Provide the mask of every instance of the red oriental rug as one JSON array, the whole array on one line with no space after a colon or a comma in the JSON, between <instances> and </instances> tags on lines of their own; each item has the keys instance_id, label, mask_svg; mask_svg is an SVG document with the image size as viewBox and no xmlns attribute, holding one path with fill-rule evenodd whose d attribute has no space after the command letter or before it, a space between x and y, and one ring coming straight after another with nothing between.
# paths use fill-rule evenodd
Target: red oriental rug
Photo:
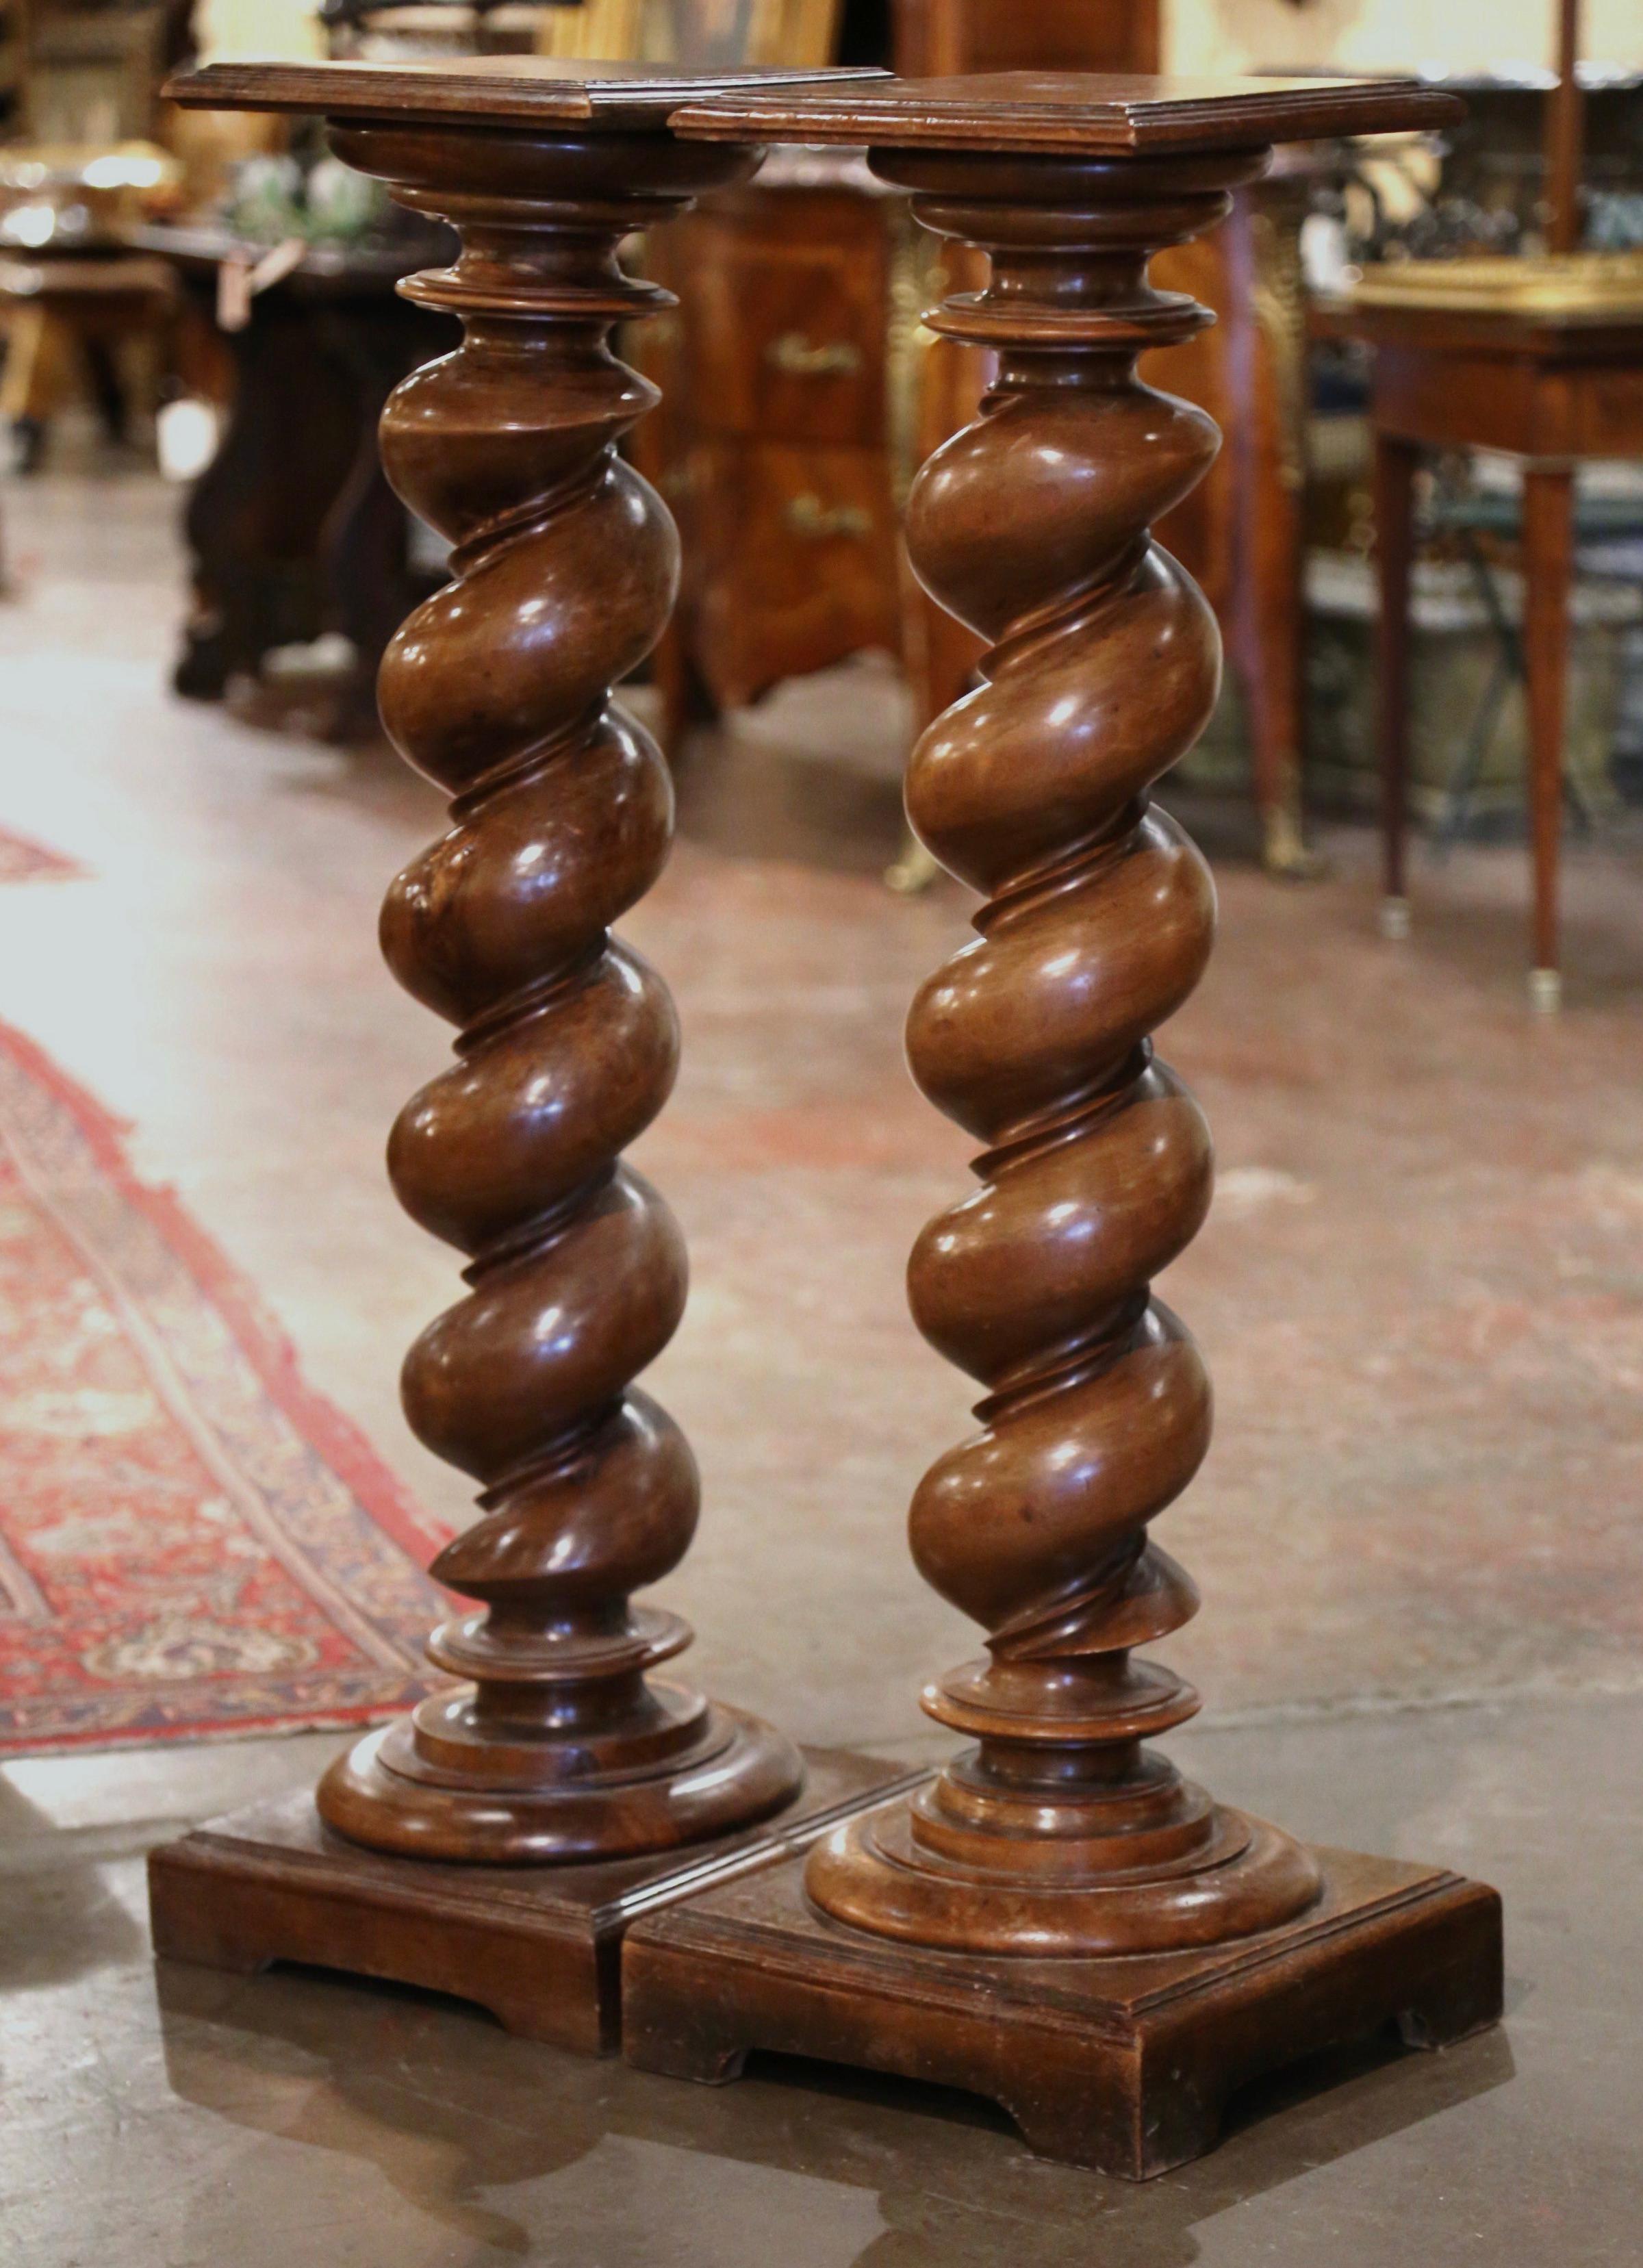
<instances>
[{"instance_id":1,"label":"red oriental rug","mask_svg":"<svg viewBox=\"0 0 1643 2268\"><path fill-rule=\"evenodd\" d=\"M348 1420L302 1382L292 1351L228 1263L170 1193L143 1186L129 1169L117 1124L26 1038L0 1024L0 1756L348 1726L390 1715L429 1690L420 1643L439 1612L440 1595L420 1568L442 1543Z\"/></svg>"},{"instance_id":2,"label":"red oriental rug","mask_svg":"<svg viewBox=\"0 0 1643 2268\"><path fill-rule=\"evenodd\" d=\"M53 849L4 828L0 828L0 883L40 880L83 879L88 871L75 860Z\"/></svg>"}]
</instances>

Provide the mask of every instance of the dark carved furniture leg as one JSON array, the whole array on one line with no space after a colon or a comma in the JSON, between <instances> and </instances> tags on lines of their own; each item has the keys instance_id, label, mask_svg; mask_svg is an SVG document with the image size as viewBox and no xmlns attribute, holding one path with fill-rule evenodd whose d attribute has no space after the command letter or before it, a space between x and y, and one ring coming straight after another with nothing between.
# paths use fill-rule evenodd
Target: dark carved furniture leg
<instances>
[{"instance_id":1,"label":"dark carved furniture leg","mask_svg":"<svg viewBox=\"0 0 1643 2268\"><path fill-rule=\"evenodd\" d=\"M235 394L222 446L190 492L182 523L191 563L192 605L172 680L174 691L189 699L219 700L235 674L254 674L269 650L285 643L313 639L324 626L320 531L347 475L357 440L357 401L350 375L323 347L313 306L288 289L277 289L256 301L249 325L229 336L235 370ZM293 422L289 404L300 394L305 414ZM189 289L202 288L190 271Z\"/></svg>"},{"instance_id":2,"label":"dark carved furniture leg","mask_svg":"<svg viewBox=\"0 0 1643 2268\"><path fill-rule=\"evenodd\" d=\"M1434 2038L1489 2021L1499 2007L1499 1900L1436 1870L1307 1849L1278 1829L1217 1803L1146 1742L1194 1714L1198 1700L1178 1675L1136 1653L1197 1611L1197 1590L1147 1528L1192 1478L1209 1441L1209 1383L1191 1337L1149 1287L1197 1233L1209 1204L1212 1153L1202 1114L1150 1039L1197 983L1211 948L1215 895L1205 862L1148 792L1202 729L1217 692L1219 638L1203 595L1147 532L1210 463L1217 436L1205 415L1138 382L1137 356L1195 327L1203 311L1147 283L1148 254L1213 225L1263 155L1212 129L1199 150L1155 156L885 148L873 160L931 227L991 254L988 288L947 300L931 324L1000 356L980 420L934 453L910 499L908 549L932 594L990 641L979 688L929 728L909 770L909 815L943 865L983 895L976 937L924 985L908 1025L909 1061L922 1091L979 1142L978 1189L928 1226L910 1261L910 1304L925 1337L982 1384L981 1431L937 1462L913 1499L910 1543L922 1575L986 1631L986 1653L925 1688L925 1710L972 1743L910 1798L856 1815L797 1863L691 1901L629 1935L624 1970L627 2053L652 2067L722 2076L749 2045L835 2057L983 2089L1006 2105L1039 2147L1140 2177L1207 2147L1228 2091L1253 2073L1386 2022ZM1026 134L1043 136L1041 81L1033 81ZM993 81L975 87L979 143ZM922 140L939 131L907 90Z\"/></svg>"},{"instance_id":3,"label":"dark carved furniture leg","mask_svg":"<svg viewBox=\"0 0 1643 2268\"><path fill-rule=\"evenodd\" d=\"M356 660L326 726L328 737L340 742L375 735L379 729L375 693L381 659L394 635L416 604L439 586L444 574L413 559L409 518L384 476L376 438L381 411L391 392L417 364L456 342L446 321L394 296L378 306L324 311L315 328L355 382L359 409L358 446L353 464L320 533L327 627L341 631L354 647Z\"/></svg>"}]
</instances>

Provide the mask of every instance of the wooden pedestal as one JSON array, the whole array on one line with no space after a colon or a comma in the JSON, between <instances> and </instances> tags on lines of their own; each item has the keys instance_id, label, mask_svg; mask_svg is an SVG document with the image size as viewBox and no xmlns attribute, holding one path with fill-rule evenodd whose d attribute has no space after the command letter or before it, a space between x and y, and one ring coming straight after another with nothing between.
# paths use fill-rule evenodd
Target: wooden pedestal
<instances>
[{"instance_id":1,"label":"wooden pedestal","mask_svg":"<svg viewBox=\"0 0 1643 2268\"><path fill-rule=\"evenodd\" d=\"M623 2057L637 2068L712 2083L733 2079L755 2048L830 2059L984 2094L1005 2108L1037 2153L1138 2181L1165 2172L1213 2146L1229 2095L1252 2078L1394 2023L1409 2046L1440 2047L1496 2020L1501 2007L1501 1914L1497 1893L1442 1870L1330 1850L1314 1851L1326 1883L1322 1900L1298 1920L1266 1933L1186 1952L1116 1959L980 1958L896 1943L832 1921L806 1899L799 1859L678 1903L629 1931L623 1955Z\"/></svg>"},{"instance_id":2,"label":"wooden pedestal","mask_svg":"<svg viewBox=\"0 0 1643 2268\"><path fill-rule=\"evenodd\" d=\"M809 1751L803 1793L770 1822L688 1850L638 1859L535 1867L446 1863L380 1855L351 1844L326 1827L306 1793L217 1819L150 1855L150 1895L155 1950L160 1956L251 1974L284 1959L442 1991L482 2004L511 2032L588 2053L612 2052L619 2039L619 1946L630 1922L701 1888L801 1852L841 1819L925 1776L850 1751Z\"/></svg>"},{"instance_id":3,"label":"wooden pedestal","mask_svg":"<svg viewBox=\"0 0 1643 2268\"><path fill-rule=\"evenodd\" d=\"M925 1094L976 1142L977 1189L936 1217L915 1242L907 1280L914 1320L934 1348L981 1386L976 1431L936 1461L913 1497L909 1538L919 1572L984 1631L984 1653L924 1686L925 1711L969 1743L917 1794L843 1826L798 1862L694 1900L630 1933L624 1955L624 2024L634 2062L697 2078L725 2078L753 2046L852 2061L994 2095L1045 2154L1144 2178L1208 2147L1232 2090L1258 2073L1395 2021L1412 2038L1451 2039L1499 2012L1499 1906L1493 1892L1412 1866L1318 1852L1212 1799L1151 1744L1198 1709L1191 1687L1149 1653L1197 1611L1196 1585L1148 1531L1190 1481L1210 1443L1209 1379L1187 1328L1151 1291L1202 1226L1211 1199L1212 1147L1202 1113L1152 1042L1203 975L1214 932L1214 885L1198 853L1149 794L1208 721L1219 681L1219 637L1202 593L1148 531L1191 494L1219 443L1207 417L1138 379L1138 357L1190 340L1208 312L1149 280L1151 254L1205 235L1266 166L1266 142L1441 122L1431 91L1385 83L1248 82L1219 87L1007 73L849 90L721 95L674 114L682 136L857 144L938 237L988 256L983 289L952 291L925 325L997 357L979 418L925 462L906 504L907 556L925 591L987 644L976 688L926 730L909 761L907 814L925 850L981 898L975 936L920 987L907 1021L908 1066Z\"/></svg>"}]
</instances>

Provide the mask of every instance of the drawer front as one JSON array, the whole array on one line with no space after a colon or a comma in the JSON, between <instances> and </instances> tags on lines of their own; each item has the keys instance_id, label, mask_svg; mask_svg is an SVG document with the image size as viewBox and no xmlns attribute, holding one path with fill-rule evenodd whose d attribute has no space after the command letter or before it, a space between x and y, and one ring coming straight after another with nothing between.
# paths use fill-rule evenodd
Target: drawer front
<instances>
[{"instance_id":1,"label":"drawer front","mask_svg":"<svg viewBox=\"0 0 1643 2268\"><path fill-rule=\"evenodd\" d=\"M693 638L699 664L713 692L726 705L742 705L785 677L809 674L871 646L896 651L900 637L897 528L882 453L854 448L798 448L775 444L748 445L707 440L692 450L685 516Z\"/></svg>"},{"instance_id":2,"label":"drawer front","mask_svg":"<svg viewBox=\"0 0 1643 2268\"><path fill-rule=\"evenodd\" d=\"M699 431L780 441L876 445L886 431L887 235L877 201L793 192L751 202L746 213L701 215L691 224L681 261L691 417Z\"/></svg>"}]
</instances>

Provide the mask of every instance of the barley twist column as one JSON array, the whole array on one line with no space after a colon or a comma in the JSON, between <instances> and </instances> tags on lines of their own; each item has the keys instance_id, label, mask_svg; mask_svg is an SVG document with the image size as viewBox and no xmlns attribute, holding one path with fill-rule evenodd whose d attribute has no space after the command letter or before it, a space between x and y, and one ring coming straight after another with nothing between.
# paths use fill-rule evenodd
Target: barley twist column
<instances>
[{"instance_id":1,"label":"barley twist column","mask_svg":"<svg viewBox=\"0 0 1643 2268\"><path fill-rule=\"evenodd\" d=\"M979 421L935 453L909 499L908 549L930 593L989 642L979 687L930 727L910 764L909 815L932 855L983 894L976 938L921 988L908 1029L910 1061L924 1092L976 1141L978 1189L925 1228L910 1263L911 1306L927 1338L981 1384L980 1430L934 1464L912 1506L911 1547L922 1574L984 1629L985 1653L925 1688L925 1709L969 1742L932 1783L842 1823L812 1850L637 1922L623 1941L624 2053L643 2068L718 2080L755 2048L838 2059L984 2093L1010 2111L1035 2150L1140 2179L1207 2149L1231 2092L1260 2073L1388 2024L1428 2045L1492 2022L1500 2008L1499 1899L1441 1869L1301 1845L1212 1800L1146 1745L1197 1706L1181 1679L1142 1655L1195 1611L1195 1589L1148 1529L1195 1474L1209 1441L1209 1384L1190 1336L1150 1287L1199 1228L1210 1197L1210 1141L1197 1107L1152 1051L1153 1032L1192 992L1211 947L1214 897L1201 858L1148 795L1204 724L1217 688L1219 643L1201 594L1147 532L1205 471L1217 438L1201 414L1137 382L1138 356L1190 332L1202 311L1149 285L1148 254L1212 227L1274 138L1443 123L1454 112L1426 89L1372 82L1190 82L1025 72L701 100L674 114L681 135L858 143L930 228L991 255L987 287L948 298L932 321L999 358Z\"/></svg>"},{"instance_id":2,"label":"barley twist column","mask_svg":"<svg viewBox=\"0 0 1643 2268\"><path fill-rule=\"evenodd\" d=\"M910 1804L844 1828L811 1858L809 1893L837 1918L921 1942L1040 1954L1138 1952L1204 1944L1287 1920L1317 1895L1316 1867L1289 1837L1217 1805L1142 1743L1195 1713L1191 1689L1133 1651L1176 1630L1197 1609L1193 1584L1146 1530L1197 1471L1210 1439L1210 1383L1191 1337L1148 1286L1197 1232L1211 1198L1212 1147L1201 1112L1149 1036L1193 990L1211 951L1215 896L1202 858L1148 792L1207 721L1219 681L1219 633L1201 593L1147 531L1205 473L1218 444L1209 418L1137 379L1138 354L1182 339L1208 318L1193 302L1148 285L1147 254L1210 227L1260 161L1248 154L1119 162L898 155L877 160L931 228L991 253L990 287L945 305L933 327L1000 354L980 420L935 453L913 490L906 534L917 573L938 601L992 642L979 686L924 735L908 774L909 816L930 851L985 896L970 943L923 987L908 1023L909 1063L923 1092L980 1143L979 1190L930 1223L911 1257L910 1304L925 1337L983 1385L982 1429L930 1470L911 1508L912 1552L925 1578L987 1630L987 1653L925 1689L926 1712L976 1742Z\"/></svg>"},{"instance_id":3,"label":"barley twist column","mask_svg":"<svg viewBox=\"0 0 1643 2268\"><path fill-rule=\"evenodd\" d=\"M611 350L612 326L670 303L617 266L620 237L750 168L743 151L689 150L658 134L539 135L357 124L333 129L338 154L460 230L460 259L405 286L416 301L461 319L462 344L400 387L381 420L383 461L398 494L452 542L452 581L405 622L382 666L381 713L400 751L452 798L449 830L394 882L382 915L386 957L409 992L459 1027L455 1063L407 1104L389 1144L393 1185L413 1218L468 1256L466 1296L422 1333L403 1368L404 1408L421 1440L482 1484L482 1517L435 1562L434 1575L481 1608L445 1623L429 1644L433 1663L466 1683L358 1746L320 1785L323 1818L356 1841L398 1852L503 1862L652 1852L758 1820L791 1797L801 1776L796 1752L764 1725L646 1674L690 1640L678 1616L629 1602L680 1561L698 1515L696 1463L674 1420L631 1382L669 1342L685 1306L686 1253L665 1200L620 1157L662 1108L674 1077L679 1034L666 986L609 926L652 885L668 853L671 785L655 744L608 697L660 637L677 587L677 536L660 498L616 456L616 442L657 397Z\"/></svg>"}]
</instances>

